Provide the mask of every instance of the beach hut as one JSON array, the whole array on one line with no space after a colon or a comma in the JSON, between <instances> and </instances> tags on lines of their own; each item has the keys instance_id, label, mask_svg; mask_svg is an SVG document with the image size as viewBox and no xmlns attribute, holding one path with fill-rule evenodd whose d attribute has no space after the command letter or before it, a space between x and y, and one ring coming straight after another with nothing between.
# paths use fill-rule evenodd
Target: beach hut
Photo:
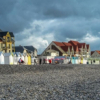
<instances>
[{"instance_id":1,"label":"beach hut","mask_svg":"<svg viewBox=\"0 0 100 100\"><path fill-rule=\"evenodd\" d=\"M25 54L21 53L21 58L24 62L25 59L24 55Z\"/></svg>"},{"instance_id":2,"label":"beach hut","mask_svg":"<svg viewBox=\"0 0 100 100\"><path fill-rule=\"evenodd\" d=\"M83 60L83 64L87 64L87 61L84 57Z\"/></svg>"},{"instance_id":3,"label":"beach hut","mask_svg":"<svg viewBox=\"0 0 100 100\"><path fill-rule=\"evenodd\" d=\"M28 54L28 65L31 65L31 55Z\"/></svg>"},{"instance_id":4,"label":"beach hut","mask_svg":"<svg viewBox=\"0 0 100 100\"><path fill-rule=\"evenodd\" d=\"M31 56L31 65L35 65L37 63L37 59L35 57Z\"/></svg>"},{"instance_id":5,"label":"beach hut","mask_svg":"<svg viewBox=\"0 0 100 100\"><path fill-rule=\"evenodd\" d=\"M31 65L34 65L34 61L35 57L31 56Z\"/></svg>"},{"instance_id":6,"label":"beach hut","mask_svg":"<svg viewBox=\"0 0 100 100\"><path fill-rule=\"evenodd\" d=\"M25 65L28 65L28 54L24 53L23 56L24 54L24 59Z\"/></svg>"},{"instance_id":7,"label":"beach hut","mask_svg":"<svg viewBox=\"0 0 100 100\"><path fill-rule=\"evenodd\" d=\"M17 64L17 62L18 62L16 53L14 51L13 56L13 64Z\"/></svg>"},{"instance_id":8,"label":"beach hut","mask_svg":"<svg viewBox=\"0 0 100 100\"><path fill-rule=\"evenodd\" d=\"M83 64L83 58L81 58L81 62L79 63Z\"/></svg>"},{"instance_id":9,"label":"beach hut","mask_svg":"<svg viewBox=\"0 0 100 100\"><path fill-rule=\"evenodd\" d=\"M72 64L75 64L75 59L76 58L72 57Z\"/></svg>"},{"instance_id":10,"label":"beach hut","mask_svg":"<svg viewBox=\"0 0 100 100\"><path fill-rule=\"evenodd\" d=\"M4 53L4 63L7 64L13 64L13 53Z\"/></svg>"},{"instance_id":11,"label":"beach hut","mask_svg":"<svg viewBox=\"0 0 100 100\"><path fill-rule=\"evenodd\" d=\"M81 62L81 59L79 57L78 59L78 64L82 63Z\"/></svg>"},{"instance_id":12,"label":"beach hut","mask_svg":"<svg viewBox=\"0 0 100 100\"><path fill-rule=\"evenodd\" d=\"M78 64L78 57L75 57L75 64Z\"/></svg>"},{"instance_id":13,"label":"beach hut","mask_svg":"<svg viewBox=\"0 0 100 100\"><path fill-rule=\"evenodd\" d=\"M13 58L14 64L18 64L18 62L21 57L21 53L19 52L15 52Z\"/></svg>"},{"instance_id":14,"label":"beach hut","mask_svg":"<svg viewBox=\"0 0 100 100\"><path fill-rule=\"evenodd\" d=\"M4 53L2 52L0 52L0 64L4 64Z\"/></svg>"}]
</instances>

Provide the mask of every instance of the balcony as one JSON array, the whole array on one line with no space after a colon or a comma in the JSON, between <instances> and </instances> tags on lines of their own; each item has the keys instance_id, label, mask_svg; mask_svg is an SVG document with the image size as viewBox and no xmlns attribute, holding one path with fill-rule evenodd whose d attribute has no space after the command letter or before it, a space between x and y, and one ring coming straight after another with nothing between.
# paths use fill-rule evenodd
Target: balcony
<instances>
[{"instance_id":1,"label":"balcony","mask_svg":"<svg viewBox=\"0 0 100 100\"><path fill-rule=\"evenodd\" d=\"M3 38L3 42L6 42L5 38L4 40Z\"/></svg>"},{"instance_id":2,"label":"balcony","mask_svg":"<svg viewBox=\"0 0 100 100\"><path fill-rule=\"evenodd\" d=\"M8 39L7 38L7 42L10 42L12 40Z\"/></svg>"},{"instance_id":3,"label":"balcony","mask_svg":"<svg viewBox=\"0 0 100 100\"><path fill-rule=\"evenodd\" d=\"M10 49L10 47L7 47L7 49Z\"/></svg>"},{"instance_id":4,"label":"balcony","mask_svg":"<svg viewBox=\"0 0 100 100\"><path fill-rule=\"evenodd\" d=\"M2 47L2 49L6 49L6 47Z\"/></svg>"}]
</instances>

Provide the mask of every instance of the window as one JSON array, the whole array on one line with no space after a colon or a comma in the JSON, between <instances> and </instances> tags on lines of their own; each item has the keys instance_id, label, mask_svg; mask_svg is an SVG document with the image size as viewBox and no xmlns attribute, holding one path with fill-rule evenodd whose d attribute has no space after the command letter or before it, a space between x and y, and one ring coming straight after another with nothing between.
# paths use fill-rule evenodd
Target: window
<instances>
[{"instance_id":1,"label":"window","mask_svg":"<svg viewBox=\"0 0 100 100\"><path fill-rule=\"evenodd\" d=\"M7 37L7 41L9 42L10 41L10 37Z\"/></svg>"}]
</instances>

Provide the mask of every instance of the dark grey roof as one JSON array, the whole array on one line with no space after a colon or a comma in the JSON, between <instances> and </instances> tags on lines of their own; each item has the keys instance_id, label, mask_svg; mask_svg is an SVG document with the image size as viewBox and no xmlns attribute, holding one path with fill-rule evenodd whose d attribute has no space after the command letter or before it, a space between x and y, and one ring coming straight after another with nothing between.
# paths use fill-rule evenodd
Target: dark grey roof
<instances>
[{"instance_id":1,"label":"dark grey roof","mask_svg":"<svg viewBox=\"0 0 100 100\"><path fill-rule=\"evenodd\" d=\"M15 52L19 52L23 53L24 49L22 46L15 46Z\"/></svg>"},{"instance_id":2,"label":"dark grey roof","mask_svg":"<svg viewBox=\"0 0 100 100\"><path fill-rule=\"evenodd\" d=\"M12 38L13 36L14 38L14 36L13 32L9 32Z\"/></svg>"},{"instance_id":3,"label":"dark grey roof","mask_svg":"<svg viewBox=\"0 0 100 100\"><path fill-rule=\"evenodd\" d=\"M28 50L32 51L36 50L36 48L32 46L24 46L24 48L26 48Z\"/></svg>"},{"instance_id":4,"label":"dark grey roof","mask_svg":"<svg viewBox=\"0 0 100 100\"><path fill-rule=\"evenodd\" d=\"M0 37L2 37L6 35L7 34L7 30L6 32L0 32ZM12 38L13 36L14 38L14 36L13 32L9 32Z\"/></svg>"},{"instance_id":5,"label":"dark grey roof","mask_svg":"<svg viewBox=\"0 0 100 100\"><path fill-rule=\"evenodd\" d=\"M38 50L32 46L15 46L15 52L19 52L23 53L24 49L25 49L30 53L35 51L33 50Z\"/></svg>"}]
</instances>

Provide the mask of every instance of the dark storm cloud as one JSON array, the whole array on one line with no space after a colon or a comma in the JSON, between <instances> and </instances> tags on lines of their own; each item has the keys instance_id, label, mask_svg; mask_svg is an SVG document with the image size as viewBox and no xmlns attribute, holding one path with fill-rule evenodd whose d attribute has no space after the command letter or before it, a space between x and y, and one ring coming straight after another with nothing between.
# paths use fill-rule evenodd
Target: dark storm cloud
<instances>
[{"instance_id":1,"label":"dark storm cloud","mask_svg":"<svg viewBox=\"0 0 100 100\"><path fill-rule=\"evenodd\" d=\"M24 39L27 38L32 35L36 35L38 36L45 35L51 33L53 33L56 40L64 41L66 38L70 38L81 39L88 33L92 34L94 37L96 33L96 35L99 36L98 32L100 32L100 8L99 3L100 5L100 0L59 0L0 0L0 29L2 29L4 31L11 31L15 34L19 34L17 35L16 36L16 40ZM51 26L47 27L47 29L43 28L45 29L42 31L41 30L42 25L34 23L33 22L37 20L45 21L47 22L43 24L47 24L49 21L50 20L56 20L56 23L51 24ZM25 35L24 36L22 35L19 36L23 30L28 29L32 28L31 29L32 29L31 31ZM32 25L31 27L31 23L35 24L34 25L34 28L34 30Z\"/></svg>"},{"instance_id":2,"label":"dark storm cloud","mask_svg":"<svg viewBox=\"0 0 100 100\"><path fill-rule=\"evenodd\" d=\"M49 0L51 1L45 0L13 0L1 0L0 3L0 22L2 23L1 28L4 30L12 31L16 33L17 31L17 33L21 31L25 28L29 28L30 27L30 23L35 20L42 20L49 19L66 18L72 16L82 17L89 18L94 17L98 18L100 17L100 13L99 9L100 9L99 5L100 1L98 0L96 2L93 0L84 0L84 2L83 2L79 0L58 0Z\"/></svg>"}]
</instances>

